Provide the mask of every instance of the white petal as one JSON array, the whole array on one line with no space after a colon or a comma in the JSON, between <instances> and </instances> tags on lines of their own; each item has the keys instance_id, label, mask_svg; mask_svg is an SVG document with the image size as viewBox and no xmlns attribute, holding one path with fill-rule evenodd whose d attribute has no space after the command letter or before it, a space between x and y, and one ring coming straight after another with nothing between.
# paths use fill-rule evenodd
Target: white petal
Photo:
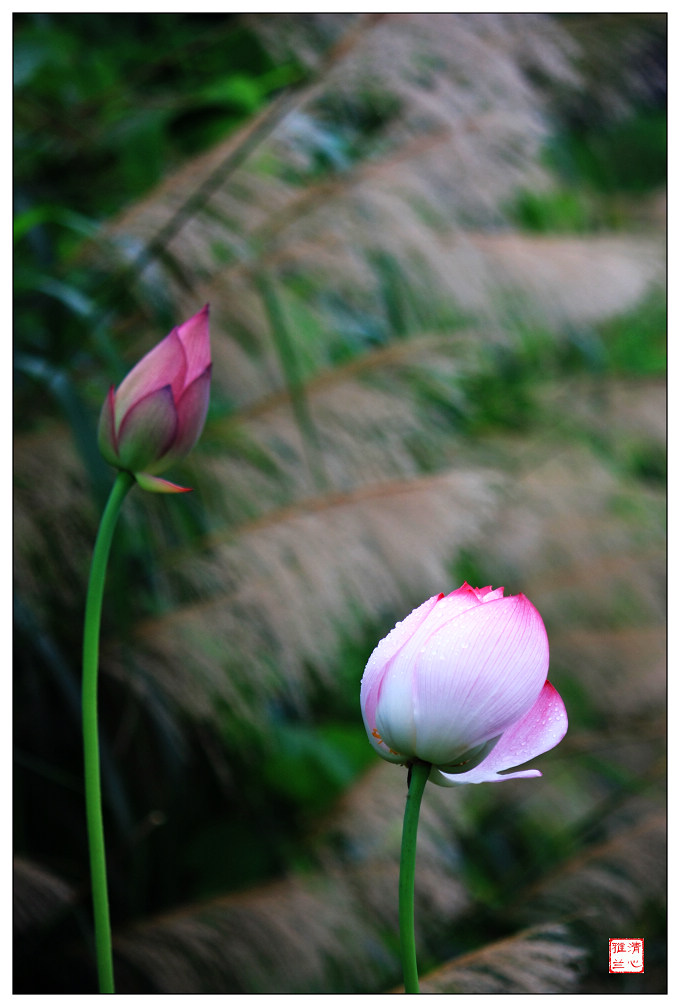
<instances>
[{"instance_id":1,"label":"white petal","mask_svg":"<svg viewBox=\"0 0 680 1007\"><path fill-rule=\"evenodd\" d=\"M384 681L390 669L392 661L401 648L407 645L419 627L425 620L442 596L434 596L414 610L401 622L396 625L385 638L381 640L369 658L361 683L360 701L363 718L369 737L373 737L373 731L377 729L377 708Z\"/></svg>"},{"instance_id":2,"label":"white petal","mask_svg":"<svg viewBox=\"0 0 680 1007\"><path fill-rule=\"evenodd\" d=\"M547 636L540 616L528 600L519 595L483 603L454 618L425 642L416 658L414 702L418 757L438 765L454 762L464 752L502 733L528 711L539 696L547 675L549 658Z\"/></svg>"}]
</instances>

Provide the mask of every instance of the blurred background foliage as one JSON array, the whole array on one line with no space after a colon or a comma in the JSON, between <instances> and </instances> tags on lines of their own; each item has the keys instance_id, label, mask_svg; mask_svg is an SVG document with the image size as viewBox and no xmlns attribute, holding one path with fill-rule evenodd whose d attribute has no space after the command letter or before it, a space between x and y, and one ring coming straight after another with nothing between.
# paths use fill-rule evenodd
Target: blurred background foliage
<instances>
[{"instance_id":1,"label":"blurred background foliage","mask_svg":"<svg viewBox=\"0 0 680 1007\"><path fill-rule=\"evenodd\" d=\"M665 15L16 14L15 57L15 993L86 993L95 990L79 731L80 634L87 572L100 509L113 478L95 449L96 422L106 389L175 324L211 302L215 389L204 437L176 479L196 489L179 500L132 493L119 525L105 601L100 705L108 851L118 991L125 993L373 993L398 987L396 885L406 772L376 760L364 736L357 698L364 663L380 637L422 599L467 580L527 593L544 616L551 642L551 677L569 707L570 731L562 745L539 760L542 780L426 792L419 844L417 926L425 990L440 993L663 993L665 978ZM645 975L608 975L608 937L645 937Z\"/></svg>"}]
</instances>

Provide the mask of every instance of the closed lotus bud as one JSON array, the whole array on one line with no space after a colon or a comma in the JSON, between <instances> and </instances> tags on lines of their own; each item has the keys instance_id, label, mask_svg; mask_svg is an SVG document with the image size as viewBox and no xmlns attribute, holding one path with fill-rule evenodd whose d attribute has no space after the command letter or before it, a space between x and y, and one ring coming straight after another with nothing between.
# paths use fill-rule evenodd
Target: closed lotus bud
<instances>
[{"instance_id":1,"label":"closed lotus bud","mask_svg":"<svg viewBox=\"0 0 680 1007\"><path fill-rule=\"evenodd\" d=\"M102 409L99 425L99 447L105 459L115 467L130 472L144 489L156 492L183 492L184 488L159 478L158 474L189 453L202 432L209 403L211 364L209 328L209 308L207 304L200 312L176 328L150 351L127 375L116 390L110 389Z\"/></svg>"},{"instance_id":2,"label":"closed lotus bud","mask_svg":"<svg viewBox=\"0 0 680 1007\"><path fill-rule=\"evenodd\" d=\"M408 764L418 761L432 764L430 780L445 786L542 775L535 769L504 773L557 745L567 731L567 717L563 702L547 678L549 655L547 634L539 612L524 595L503 597L503 588L473 588L466 583L452 593L431 598L415 610L380 642L369 659L361 684L361 708L369 740L378 753L389 762Z\"/></svg>"}]
</instances>

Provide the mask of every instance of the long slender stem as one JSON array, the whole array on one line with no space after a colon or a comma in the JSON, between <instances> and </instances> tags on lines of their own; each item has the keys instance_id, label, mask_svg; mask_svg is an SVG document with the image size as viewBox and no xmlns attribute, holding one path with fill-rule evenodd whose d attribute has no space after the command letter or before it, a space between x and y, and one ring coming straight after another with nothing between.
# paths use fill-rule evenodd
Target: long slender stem
<instances>
[{"instance_id":1,"label":"long slender stem","mask_svg":"<svg viewBox=\"0 0 680 1007\"><path fill-rule=\"evenodd\" d=\"M400 943L405 990L407 994L419 994L419 988L415 941L414 914L414 897L417 833L421 800L431 768L430 763L416 762L411 768L403 825L399 886L399 917Z\"/></svg>"},{"instance_id":2,"label":"long slender stem","mask_svg":"<svg viewBox=\"0 0 680 1007\"><path fill-rule=\"evenodd\" d=\"M82 701L86 809L94 916L95 937L100 993L114 993L114 984L101 791L97 701L100 627L104 588L108 559L115 526L124 497L135 481L128 472L119 472L113 486L101 520L92 559L84 619Z\"/></svg>"}]
</instances>

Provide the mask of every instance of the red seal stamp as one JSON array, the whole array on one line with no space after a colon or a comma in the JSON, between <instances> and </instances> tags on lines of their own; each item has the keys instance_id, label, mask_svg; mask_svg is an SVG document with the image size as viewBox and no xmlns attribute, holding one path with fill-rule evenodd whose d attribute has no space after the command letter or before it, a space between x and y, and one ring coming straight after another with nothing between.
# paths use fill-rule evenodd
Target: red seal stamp
<instances>
[{"instance_id":1,"label":"red seal stamp","mask_svg":"<svg viewBox=\"0 0 680 1007\"><path fill-rule=\"evenodd\" d=\"M609 973L644 973L644 938L609 938Z\"/></svg>"}]
</instances>

